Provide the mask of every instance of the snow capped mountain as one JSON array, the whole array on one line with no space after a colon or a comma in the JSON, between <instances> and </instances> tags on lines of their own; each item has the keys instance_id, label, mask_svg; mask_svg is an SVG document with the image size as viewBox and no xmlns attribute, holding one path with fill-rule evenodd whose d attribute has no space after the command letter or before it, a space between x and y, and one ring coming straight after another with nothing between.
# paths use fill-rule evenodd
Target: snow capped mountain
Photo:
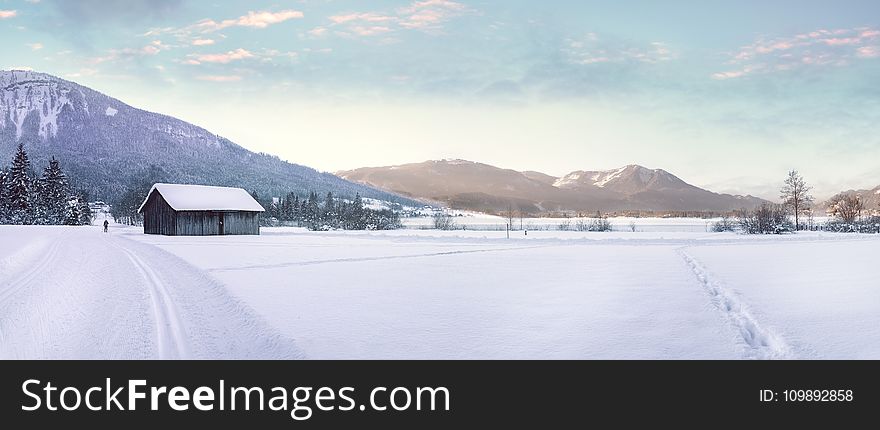
<instances>
[{"instance_id":1,"label":"snow capped mountain","mask_svg":"<svg viewBox=\"0 0 880 430\"><path fill-rule=\"evenodd\" d=\"M880 185L872 189L856 190L849 190L841 192L841 194L850 195L858 195L862 200L866 213L880 213ZM817 208L824 212L830 208L831 199L829 199L819 204Z\"/></svg>"},{"instance_id":2,"label":"snow capped mountain","mask_svg":"<svg viewBox=\"0 0 880 430\"><path fill-rule=\"evenodd\" d=\"M110 200L122 193L127 182L151 166L156 166L166 173L164 180L171 182L241 187L265 195L282 195L290 191L305 193L310 191L327 192L352 196L356 193L381 200L398 201L400 197L366 186L345 181L331 174L283 161L271 155L254 153L224 138L199 127L169 116L144 111L86 87L47 74L29 71L0 71L0 166L7 165L18 143L24 143L37 169L41 169L51 156L60 159L63 169L93 196Z\"/></svg>"},{"instance_id":3,"label":"snow capped mountain","mask_svg":"<svg viewBox=\"0 0 880 430\"><path fill-rule=\"evenodd\" d=\"M420 163L337 172L340 177L410 196L440 201L458 208L494 212L505 210L509 204L521 210L532 213L560 210L591 210L614 211L637 210L668 211L726 211L759 205L763 200L749 196L736 196L714 193L689 184L665 170L632 165L606 171L575 171L558 178L535 171L520 172L464 160L438 160Z\"/></svg>"},{"instance_id":4,"label":"snow capped mountain","mask_svg":"<svg viewBox=\"0 0 880 430\"><path fill-rule=\"evenodd\" d=\"M555 187L574 189L586 186L592 186L609 189L629 194L654 189L660 189L674 187L679 187L686 184L675 176L661 169L649 169L636 165L628 165L618 169L606 171L576 171L557 179L554 183Z\"/></svg>"}]
</instances>

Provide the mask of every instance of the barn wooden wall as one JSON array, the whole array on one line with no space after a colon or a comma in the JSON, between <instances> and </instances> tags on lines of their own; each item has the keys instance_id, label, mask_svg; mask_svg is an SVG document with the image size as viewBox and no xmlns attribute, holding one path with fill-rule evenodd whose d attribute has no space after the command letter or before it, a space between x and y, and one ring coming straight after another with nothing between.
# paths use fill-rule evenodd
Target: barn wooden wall
<instances>
[{"instance_id":1,"label":"barn wooden wall","mask_svg":"<svg viewBox=\"0 0 880 430\"><path fill-rule=\"evenodd\" d=\"M176 214L173 209L169 206L159 192L153 192L143 209L144 223L144 234L176 235Z\"/></svg>"},{"instance_id":2,"label":"barn wooden wall","mask_svg":"<svg viewBox=\"0 0 880 430\"><path fill-rule=\"evenodd\" d=\"M143 209L144 223L144 233L149 234L189 236L218 235L220 212L216 211L185 211L175 212L159 193L154 191L147 202ZM224 235L260 235L260 230L258 212L224 212Z\"/></svg>"},{"instance_id":3,"label":"barn wooden wall","mask_svg":"<svg viewBox=\"0 0 880 430\"><path fill-rule=\"evenodd\" d=\"M219 224L220 212L210 211L184 211L177 212L176 221L176 235L219 235ZM224 235L259 235L259 228L258 213L254 212L224 212Z\"/></svg>"},{"instance_id":4,"label":"barn wooden wall","mask_svg":"<svg viewBox=\"0 0 880 430\"><path fill-rule=\"evenodd\" d=\"M259 217L259 213L255 212L226 212L225 215L224 230L226 235L260 235Z\"/></svg>"}]
</instances>

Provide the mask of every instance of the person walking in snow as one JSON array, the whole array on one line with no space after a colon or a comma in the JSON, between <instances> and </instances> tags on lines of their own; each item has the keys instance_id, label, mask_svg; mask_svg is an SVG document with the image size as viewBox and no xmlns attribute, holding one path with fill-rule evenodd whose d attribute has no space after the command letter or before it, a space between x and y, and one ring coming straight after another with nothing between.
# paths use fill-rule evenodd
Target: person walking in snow
<instances>
[{"instance_id":1,"label":"person walking in snow","mask_svg":"<svg viewBox=\"0 0 880 430\"><path fill-rule=\"evenodd\" d=\"M104 233L106 233L108 232L108 228L109 224L108 220L105 219L104 223L103 224L103 229Z\"/></svg>"}]
</instances>

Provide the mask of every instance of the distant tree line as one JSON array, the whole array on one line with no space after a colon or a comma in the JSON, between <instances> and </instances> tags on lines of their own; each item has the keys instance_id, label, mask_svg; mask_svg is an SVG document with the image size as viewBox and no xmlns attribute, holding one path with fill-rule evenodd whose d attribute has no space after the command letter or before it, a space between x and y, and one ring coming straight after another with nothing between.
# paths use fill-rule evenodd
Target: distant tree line
<instances>
[{"instance_id":1,"label":"distant tree line","mask_svg":"<svg viewBox=\"0 0 880 430\"><path fill-rule=\"evenodd\" d=\"M384 230L401 228L400 213L389 209L376 210L365 207L360 194L356 194L353 200L338 198L329 191L322 200L314 190L303 197L289 191L282 199L262 198L255 190L250 193L266 210L259 218L262 226L276 226L287 225L307 227L312 230L332 230L336 229L355 230ZM133 225L142 225L142 215L137 212L154 183L169 182L169 176L162 168L152 165L130 179L124 192L112 202L111 213L117 222Z\"/></svg>"},{"instance_id":2,"label":"distant tree line","mask_svg":"<svg viewBox=\"0 0 880 430\"><path fill-rule=\"evenodd\" d=\"M59 161L52 158L39 177L35 174L23 144L19 145L10 167L0 169L0 224L29 225L91 225L92 214L88 204L88 197L85 191L72 189L67 177L61 169Z\"/></svg>"},{"instance_id":3,"label":"distant tree line","mask_svg":"<svg viewBox=\"0 0 880 430\"><path fill-rule=\"evenodd\" d=\"M255 193L251 193L254 197L266 210L260 221L265 225L294 225L307 227L311 230L386 230L402 228L399 212L389 209L372 209L365 206L359 193L351 200L335 197L332 192L328 192L322 200L316 192L310 192L307 197L302 198L290 191L284 198L270 201L264 201Z\"/></svg>"},{"instance_id":4,"label":"distant tree line","mask_svg":"<svg viewBox=\"0 0 880 430\"><path fill-rule=\"evenodd\" d=\"M821 226L815 225L812 220L814 197L810 194L811 188L797 171L790 171L779 194L783 204L764 204L753 210L741 210L736 212L733 219L726 216L712 226L715 232L738 231L748 234L778 234L820 229L828 231L845 232L880 233L880 217L871 215L859 195L850 193L841 193L833 197L829 202L828 213L834 218ZM801 222L806 218L808 222Z\"/></svg>"}]
</instances>

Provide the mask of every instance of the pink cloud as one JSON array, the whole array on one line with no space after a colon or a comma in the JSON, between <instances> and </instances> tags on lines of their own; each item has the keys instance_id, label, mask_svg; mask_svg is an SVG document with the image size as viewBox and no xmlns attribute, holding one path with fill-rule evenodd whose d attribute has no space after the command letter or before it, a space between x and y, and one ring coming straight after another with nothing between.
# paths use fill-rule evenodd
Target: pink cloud
<instances>
[{"instance_id":1,"label":"pink cloud","mask_svg":"<svg viewBox=\"0 0 880 430\"><path fill-rule=\"evenodd\" d=\"M197 77L198 80L221 83L226 82L236 82L242 80L242 76L236 75L202 75Z\"/></svg>"},{"instance_id":2,"label":"pink cloud","mask_svg":"<svg viewBox=\"0 0 880 430\"><path fill-rule=\"evenodd\" d=\"M876 46L864 46L857 49L857 55L862 58L876 58L880 57L880 47Z\"/></svg>"},{"instance_id":3,"label":"pink cloud","mask_svg":"<svg viewBox=\"0 0 880 430\"><path fill-rule=\"evenodd\" d=\"M207 54L191 55L189 60L185 62L188 64L213 63L226 64L232 62L252 58L256 56L249 51L241 48L224 53L214 54Z\"/></svg>"},{"instance_id":4,"label":"pink cloud","mask_svg":"<svg viewBox=\"0 0 880 430\"><path fill-rule=\"evenodd\" d=\"M234 25L249 27L264 28L268 27L270 25L280 23L292 19L304 18L303 12L292 10L286 10L279 12L250 12L245 16L239 18L235 21Z\"/></svg>"},{"instance_id":5,"label":"pink cloud","mask_svg":"<svg viewBox=\"0 0 880 430\"><path fill-rule=\"evenodd\" d=\"M152 45L149 45L142 48L143 53L147 55L154 55L158 54L161 50L157 47Z\"/></svg>"},{"instance_id":6,"label":"pink cloud","mask_svg":"<svg viewBox=\"0 0 880 430\"><path fill-rule=\"evenodd\" d=\"M211 39L197 39L192 41L192 45L197 46L203 46L212 45L216 42L215 41Z\"/></svg>"},{"instance_id":7,"label":"pink cloud","mask_svg":"<svg viewBox=\"0 0 880 430\"><path fill-rule=\"evenodd\" d=\"M655 64L673 59L677 55L663 42L652 42L646 45L638 46L611 41L602 40L594 33L589 33L584 37L577 39L566 39L562 52L568 56L568 61L574 64L585 65L608 63L638 63Z\"/></svg>"},{"instance_id":8,"label":"pink cloud","mask_svg":"<svg viewBox=\"0 0 880 430\"><path fill-rule=\"evenodd\" d=\"M0 19L4 19L11 18L17 16L17 11L15 10L0 10Z\"/></svg>"},{"instance_id":9,"label":"pink cloud","mask_svg":"<svg viewBox=\"0 0 880 430\"><path fill-rule=\"evenodd\" d=\"M351 28L352 32L360 36L370 36L387 33L392 31L389 27L383 26L372 26L366 27L360 26L356 26Z\"/></svg>"},{"instance_id":10,"label":"pink cloud","mask_svg":"<svg viewBox=\"0 0 880 430\"><path fill-rule=\"evenodd\" d=\"M356 13L341 15L336 15L329 18L334 24L339 24L356 21L360 21L373 23L382 22L394 21L398 18L371 12L366 13Z\"/></svg>"},{"instance_id":11,"label":"pink cloud","mask_svg":"<svg viewBox=\"0 0 880 430\"><path fill-rule=\"evenodd\" d=\"M271 25L281 23L291 19L296 19L303 18L304 14L300 11L292 10L285 10L277 12L260 11L258 12L250 11L246 15L233 19L229 19L218 22L211 19L204 19L191 26L192 29L203 32L212 32L231 27L248 27L261 29L266 28Z\"/></svg>"},{"instance_id":12,"label":"pink cloud","mask_svg":"<svg viewBox=\"0 0 880 430\"><path fill-rule=\"evenodd\" d=\"M337 34L348 35L370 36L387 33L403 29L418 29L426 31L438 30L442 28L443 24L454 17L468 13L469 9L463 4L449 0L426 0L422 1L416 1L391 13L371 12L359 12L334 15L328 18L332 26L344 26L346 31L337 31ZM321 35L325 34L323 30L319 30Z\"/></svg>"},{"instance_id":13,"label":"pink cloud","mask_svg":"<svg viewBox=\"0 0 880 430\"><path fill-rule=\"evenodd\" d=\"M862 42L860 37L850 37L848 38L835 38L823 39L824 43L831 46L848 45L856 45Z\"/></svg>"},{"instance_id":14,"label":"pink cloud","mask_svg":"<svg viewBox=\"0 0 880 430\"><path fill-rule=\"evenodd\" d=\"M712 76L714 79L721 80L737 78L744 76L747 73L743 71L729 71L725 72L714 73Z\"/></svg>"},{"instance_id":15,"label":"pink cloud","mask_svg":"<svg viewBox=\"0 0 880 430\"><path fill-rule=\"evenodd\" d=\"M427 0L416 2L407 7L401 9L397 12L402 16L401 26L405 28L417 29L434 28L438 28L440 24L452 17L459 15L468 9L463 4L447 0Z\"/></svg>"},{"instance_id":16,"label":"pink cloud","mask_svg":"<svg viewBox=\"0 0 880 430\"><path fill-rule=\"evenodd\" d=\"M752 44L743 47L737 52L732 54L729 63L743 66L742 74L738 71L716 73L711 76L716 79L729 79L756 72L786 71L804 67L829 66L845 66L852 63L855 58L875 58L876 38L880 35L880 31L868 28L830 30L822 29L789 37L785 37L768 40L759 40Z\"/></svg>"},{"instance_id":17,"label":"pink cloud","mask_svg":"<svg viewBox=\"0 0 880 430\"><path fill-rule=\"evenodd\" d=\"M320 37L324 36L327 32L327 28L325 27L316 27L316 28L309 30L307 33L312 36L316 37Z\"/></svg>"}]
</instances>

